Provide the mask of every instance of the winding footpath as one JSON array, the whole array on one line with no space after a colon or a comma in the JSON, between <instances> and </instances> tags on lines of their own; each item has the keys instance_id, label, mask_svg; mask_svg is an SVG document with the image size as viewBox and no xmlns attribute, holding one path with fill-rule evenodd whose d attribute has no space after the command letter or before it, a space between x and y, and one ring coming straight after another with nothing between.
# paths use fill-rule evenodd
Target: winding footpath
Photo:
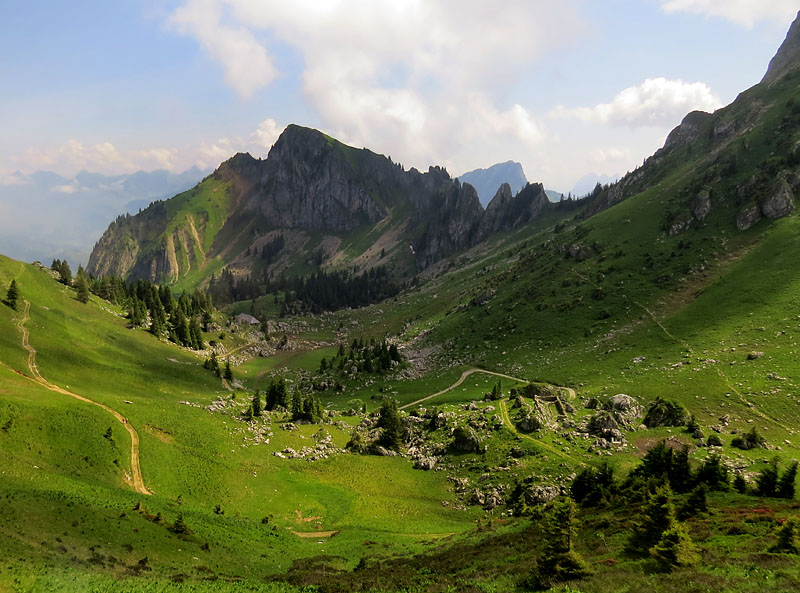
<instances>
[{"instance_id":1,"label":"winding footpath","mask_svg":"<svg viewBox=\"0 0 800 593\"><path fill-rule=\"evenodd\" d=\"M419 404L449 392L458 387L471 375L475 373L481 373L507 379L521 383L529 383L529 381L508 375L482 369L473 368L463 372L458 380L450 386L438 392L402 406L398 409L402 410ZM507 427L516 435L534 442L540 447L555 455L565 458L574 463L581 463L573 457L544 442L529 435L519 432L510 417L505 400L500 400L498 403L503 420ZM550 385L565 392L568 396L569 401L575 399L576 393L573 388L556 386Z\"/></svg>"},{"instance_id":2,"label":"winding footpath","mask_svg":"<svg viewBox=\"0 0 800 593\"><path fill-rule=\"evenodd\" d=\"M106 405L60 387L48 381L41 375L36 362L36 350L29 344L29 330L24 326L30 317L30 301L24 300L25 306L22 319L17 324L22 334L22 346L28 353L28 368L33 376L32 380L51 391L72 397L83 402L97 406L109 413L127 429L131 439L131 460L132 482L133 487L139 494L148 495L153 493L145 486L140 467L139 442L139 436L137 432L128 422L126 418L116 411Z\"/></svg>"},{"instance_id":3,"label":"winding footpath","mask_svg":"<svg viewBox=\"0 0 800 593\"><path fill-rule=\"evenodd\" d=\"M458 387L471 375L475 373L481 373L511 380L520 383L529 383L530 381L504 374L482 369L475 368L464 371L458 380L450 386L438 392L399 407L400 410L406 409L447 393ZM576 393L574 389L567 387L554 386L565 391L568 394L570 401L576 397Z\"/></svg>"}]
</instances>

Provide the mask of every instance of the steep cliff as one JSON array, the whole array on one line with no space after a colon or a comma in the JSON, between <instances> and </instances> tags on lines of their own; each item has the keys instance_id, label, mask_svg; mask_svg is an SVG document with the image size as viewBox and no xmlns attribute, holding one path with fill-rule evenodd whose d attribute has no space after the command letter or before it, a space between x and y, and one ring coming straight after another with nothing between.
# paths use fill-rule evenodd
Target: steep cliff
<instances>
[{"instance_id":1,"label":"steep cliff","mask_svg":"<svg viewBox=\"0 0 800 593\"><path fill-rule=\"evenodd\" d=\"M496 232L523 226L549 205L541 185L527 186L517 198L496 200L485 213L473 186L453 180L444 168L431 167L424 174L415 169L405 170L383 155L345 145L315 130L290 124L263 160L241 153L228 160L198 186L165 202L156 202L136 216L121 218L111 224L92 252L88 270L95 275L115 275L190 286L199 284L223 267L244 275L266 278L286 272L303 274L320 266L368 268L389 263L398 277L408 277L454 252L471 247ZM283 247L272 254L272 247L280 235Z\"/></svg>"}]
</instances>

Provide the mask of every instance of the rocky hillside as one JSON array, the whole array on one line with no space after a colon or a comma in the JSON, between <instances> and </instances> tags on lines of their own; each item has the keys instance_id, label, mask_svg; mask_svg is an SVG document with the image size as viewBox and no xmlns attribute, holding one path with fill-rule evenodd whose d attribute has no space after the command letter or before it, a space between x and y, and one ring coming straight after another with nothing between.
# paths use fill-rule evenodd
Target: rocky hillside
<instances>
[{"instance_id":1,"label":"rocky hillside","mask_svg":"<svg viewBox=\"0 0 800 593\"><path fill-rule=\"evenodd\" d=\"M703 223L710 212L718 212L741 230L747 230L762 218L773 219L788 215L794 208L794 198L800 189L798 166L800 162L800 100L797 95L800 84L800 17L799 13L761 82L740 94L734 102L712 114L696 111L689 113L678 127L669 134L664 146L635 171L589 196L584 216L588 217L655 186L679 169L684 170L682 187L676 192L674 203L663 219L663 229L672 235Z\"/></svg>"},{"instance_id":2,"label":"rocky hillside","mask_svg":"<svg viewBox=\"0 0 800 593\"><path fill-rule=\"evenodd\" d=\"M369 150L351 148L315 130L290 125L263 160L237 153L196 187L167 201L155 203L136 216L119 218L111 224L93 250L88 270L95 275L113 274L129 278L144 278L157 282L198 284L225 267L240 276L275 277L284 272L302 274L321 267L368 269L390 263L399 276L409 276L456 251L470 247L496 232L517 228L549 206L541 185L528 186L514 198L505 184L485 212L473 187L453 180L443 168L431 167L426 173L407 169Z\"/></svg>"}]
</instances>

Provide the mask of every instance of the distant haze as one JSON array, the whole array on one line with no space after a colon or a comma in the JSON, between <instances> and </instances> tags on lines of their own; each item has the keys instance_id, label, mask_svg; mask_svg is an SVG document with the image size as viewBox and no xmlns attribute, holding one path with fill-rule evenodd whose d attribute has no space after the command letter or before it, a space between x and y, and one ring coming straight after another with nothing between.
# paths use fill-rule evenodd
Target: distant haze
<instances>
[{"instance_id":1,"label":"distant haze","mask_svg":"<svg viewBox=\"0 0 800 593\"><path fill-rule=\"evenodd\" d=\"M607 175L599 175L595 173L589 173L578 180L570 191L573 197L582 197L592 192L598 182L603 185L613 183L620 179L621 175L615 175L611 176Z\"/></svg>"},{"instance_id":2,"label":"distant haze","mask_svg":"<svg viewBox=\"0 0 800 593\"><path fill-rule=\"evenodd\" d=\"M0 253L24 261L40 260L47 265L54 258L67 259L73 267L86 262L90 251L110 222L121 214L134 213L154 200L168 198L192 187L210 172L194 167L180 174L174 174L165 170L143 171L125 175L108 176L82 171L70 179L48 171L39 171L29 174L16 173L8 177L0 195Z\"/></svg>"},{"instance_id":3,"label":"distant haze","mask_svg":"<svg viewBox=\"0 0 800 593\"><path fill-rule=\"evenodd\" d=\"M513 194L518 193L528 182L520 163L513 161L509 161L502 163L496 164L486 169L477 169L463 174L458 177L459 182L471 184L477 191L481 203L485 208L503 183L509 183Z\"/></svg>"}]
</instances>

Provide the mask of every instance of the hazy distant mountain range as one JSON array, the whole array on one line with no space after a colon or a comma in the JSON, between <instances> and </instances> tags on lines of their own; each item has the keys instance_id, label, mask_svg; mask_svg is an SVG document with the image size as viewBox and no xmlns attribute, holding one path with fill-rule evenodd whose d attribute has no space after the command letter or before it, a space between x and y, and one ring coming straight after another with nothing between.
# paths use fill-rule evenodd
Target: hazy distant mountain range
<instances>
[{"instance_id":1,"label":"hazy distant mountain range","mask_svg":"<svg viewBox=\"0 0 800 593\"><path fill-rule=\"evenodd\" d=\"M614 183L620 179L620 175L607 176L609 175L599 175L593 172L585 175L577 181L571 190L572 197L582 197L587 195L594 190L595 186L599 183L603 185Z\"/></svg>"},{"instance_id":2,"label":"hazy distant mountain range","mask_svg":"<svg viewBox=\"0 0 800 593\"><path fill-rule=\"evenodd\" d=\"M495 195L503 183L508 183L513 194L518 193L528 182L522 167L520 163L513 161L502 162L484 169L477 169L463 174L457 177L460 182L472 185L477 192L482 206L486 207Z\"/></svg>"},{"instance_id":3,"label":"hazy distant mountain range","mask_svg":"<svg viewBox=\"0 0 800 593\"><path fill-rule=\"evenodd\" d=\"M210 172L194 167L178 174L164 170L109 176L82 171L70 179L49 171L37 171L30 174L16 173L4 179L0 191L0 252L25 261L40 260L47 263L54 257L65 258L72 262L86 262L92 246L111 220L122 214L135 213L154 200L170 197L195 185Z\"/></svg>"}]
</instances>

